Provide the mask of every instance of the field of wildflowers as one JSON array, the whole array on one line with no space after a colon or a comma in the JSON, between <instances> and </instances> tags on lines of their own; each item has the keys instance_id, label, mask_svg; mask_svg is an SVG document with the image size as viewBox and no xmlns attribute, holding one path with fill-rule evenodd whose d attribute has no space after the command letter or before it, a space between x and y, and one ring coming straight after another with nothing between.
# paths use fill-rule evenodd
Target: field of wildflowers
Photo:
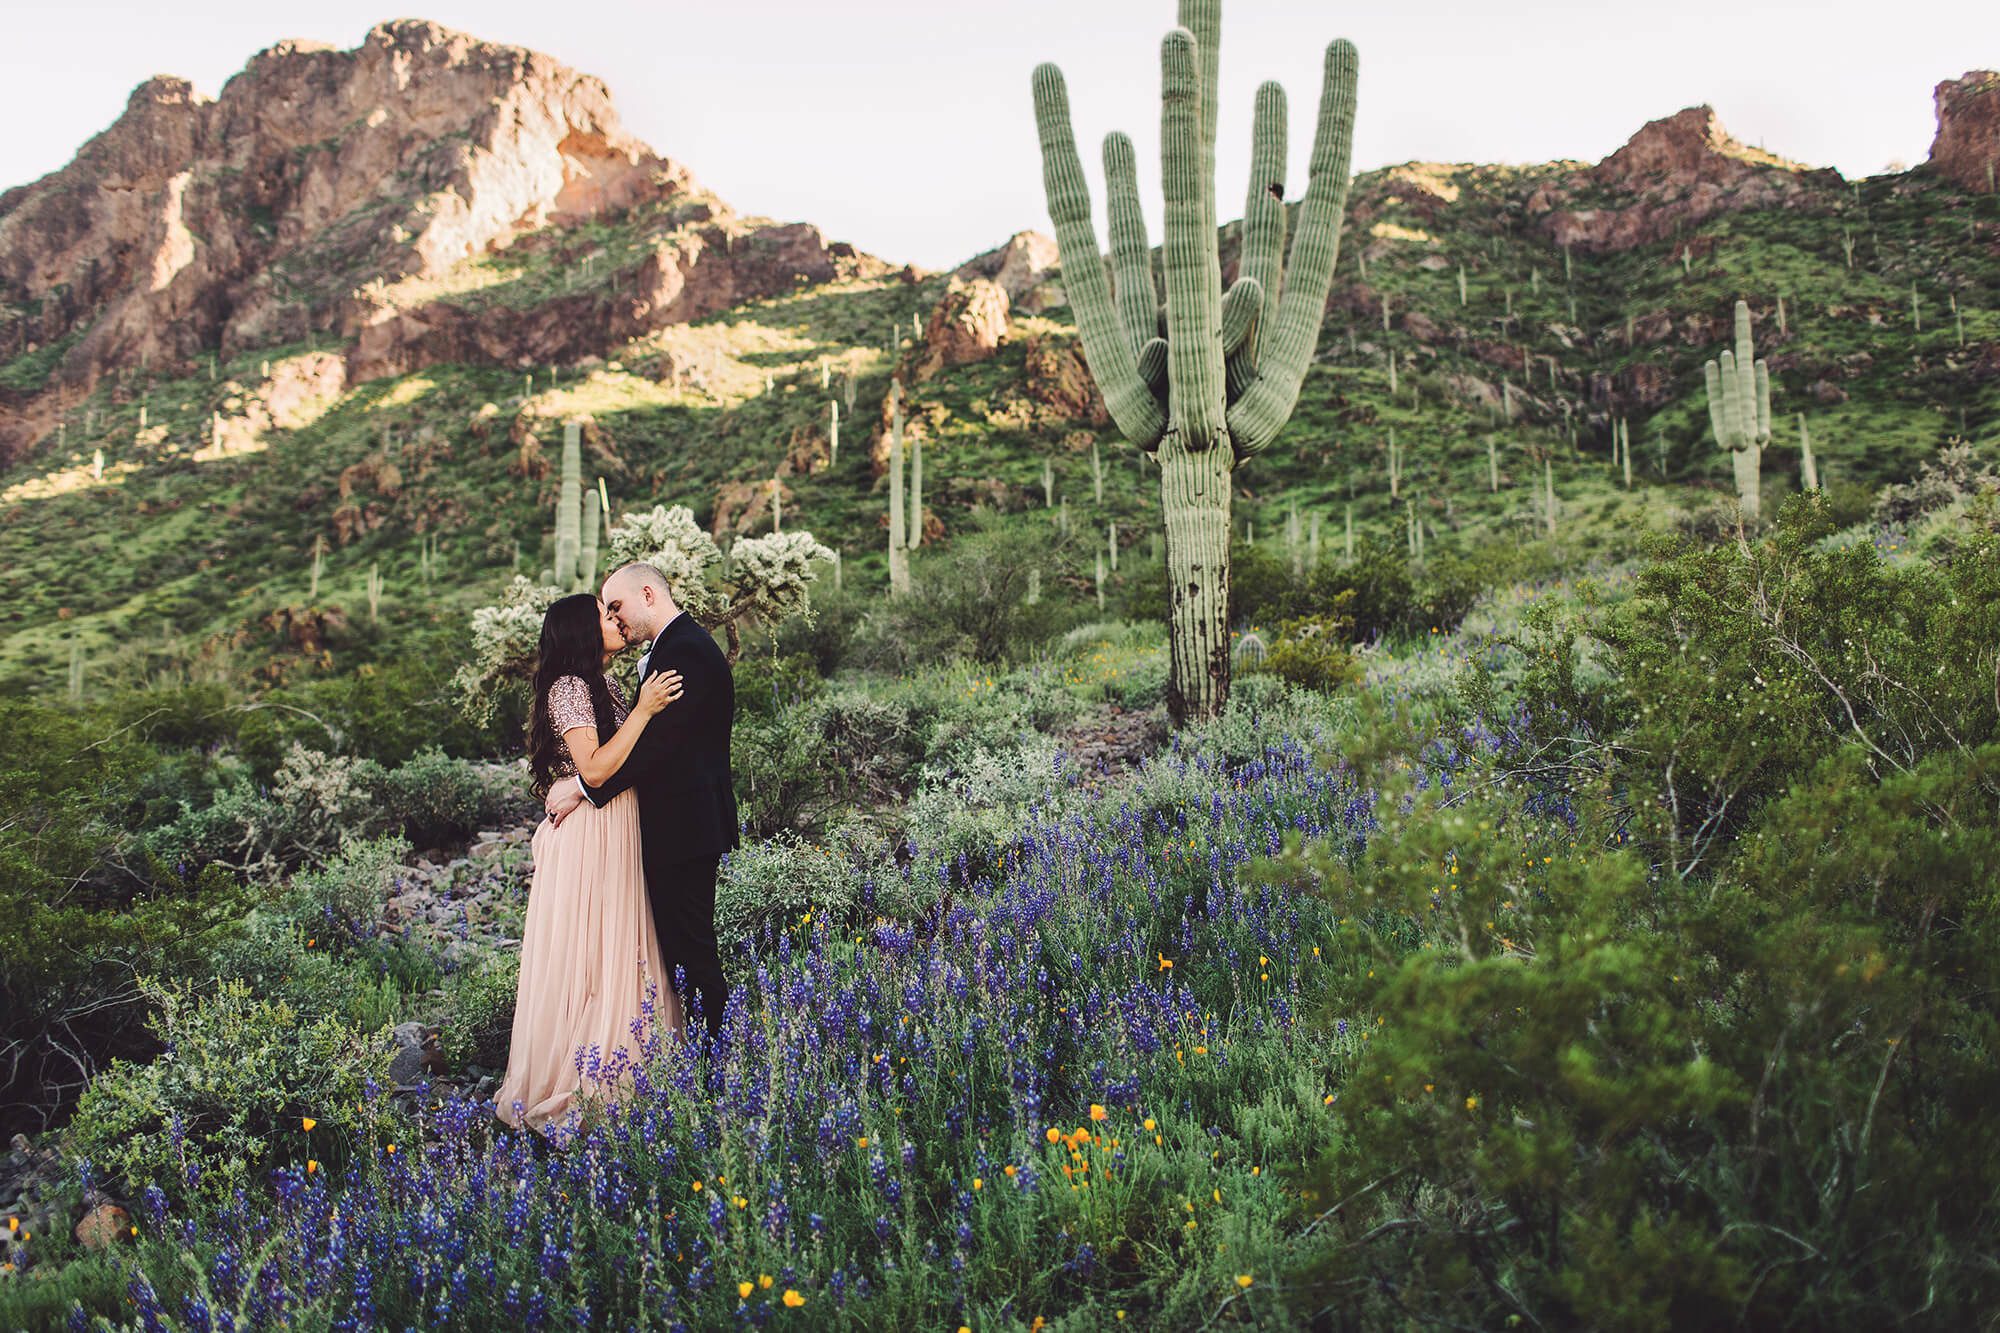
<instances>
[{"instance_id":1,"label":"field of wildflowers","mask_svg":"<svg viewBox=\"0 0 2000 1333\"><path fill-rule=\"evenodd\" d=\"M1416 1323L1593 1327L1954 1324L2000 1290L1991 1252L2000 1143L1984 1106L2000 1095L1991 861L2000 855L2000 722L1989 684L2000 599L1991 509L1938 559L1835 538L1822 507L1799 503L1756 545L1674 545L1649 562L1513 583L1484 595L1463 623L1356 647L1356 678L1329 694L1247 674L1222 718L1174 735L1130 768L1076 762L1062 737L1118 712L1157 664L1158 641L1114 626L1083 626L1046 658L1014 669L956 666L794 701L829 736L922 733L887 777L907 818L754 839L724 873L734 990L721 1039L701 1051L653 1046L626 1099L603 1102L555 1149L500 1130L474 1099L279 1073L253 1174L217 1177L210 1154L225 1125L174 1113L149 1181L76 1180L133 1202L115 1247L91 1252L18 1226L5 1245L25 1273L0 1285L0 1327L134 1330L492 1328L1367 1328ZM188 1044L175 1079L228 1083L227 1055Z\"/></svg>"}]
</instances>

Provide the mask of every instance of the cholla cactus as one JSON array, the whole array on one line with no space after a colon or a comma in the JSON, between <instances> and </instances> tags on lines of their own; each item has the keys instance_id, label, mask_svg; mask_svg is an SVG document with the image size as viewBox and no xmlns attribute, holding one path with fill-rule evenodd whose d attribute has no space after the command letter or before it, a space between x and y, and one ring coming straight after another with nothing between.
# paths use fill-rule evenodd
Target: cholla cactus
<instances>
[{"instance_id":1,"label":"cholla cactus","mask_svg":"<svg viewBox=\"0 0 2000 1333\"><path fill-rule=\"evenodd\" d=\"M497 605L476 609L470 618L471 655L453 676L451 686L462 710L480 726L491 722L502 690L510 681L524 680L530 671L547 608L564 594L560 587L537 583L518 575L508 585Z\"/></svg>"},{"instance_id":2,"label":"cholla cactus","mask_svg":"<svg viewBox=\"0 0 2000 1333\"><path fill-rule=\"evenodd\" d=\"M1114 133L1104 140L1111 246L1110 276L1102 262L1061 70L1049 63L1034 70L1033 89L1047 196L1061 255L1062 271L1089 367L1122 434L1160 462L1170 590L1168 708L1178 723L1216 715L1226 702L1231 666L1227 620L1232 477L1236 464L1268 448L1291 414L1320 329L1335 268L1348 188L1356 77L1356 49L1344 39L1327 47L1308 187L1288 257L1284 245L1285 98L1281 86L1267 82L1257 90L1240 276L1225 295L1221 286L1214 175L1220 0L1180 0L1179 23L1162 41L1165 320L1163 327L1137 190L1135 154L1128 136Z\"/></svg>"},{"instance_id":3,"label":"cholla cactus","mask_svg":"<svg viewBox=\"0 0 2000 1333\"><path fill-rule=\"evenodd\" d=\"M818 574L817 565L835 563L835 553L808 534L795 530L739 540L731 549L732 569L728 587L729 606L725 614L730 624L755 621L770 624L796 614L810 614L809 591Z\"/></svg>"},{"instance_id":4,"label":"cholla cactus","mask_svg":"<svg viewBox=\"0 0 2000 1333\"><path fill-rule=\"evenodd\" d=\"M807 533L795 530L739 540L730 551L732 568L723 588L708 582L709 571L722 562L721 551L685 506L656 506L647 513L627 513L611 531L608 546L613 567L637 560L656 566L666 578L674 600L702 625L725 632L732 664L741 652L740 627L747 622L770 624L809 611L807 592L818 573L817 564L834 562L837 556Z\"/></svg>"},{"instance_id":5,"label":"cholla cactus","mask_svg":"<svg viewBox=\"0 0 2000 1333\"><path fill-rule=\"evenodd\" d=\"M1719 359L1706 362L1704 370L1711 424L1718 445L1730 452L1742 516L1753 524L1759 519L1761 451L1771 436L1769 379L1766 362L1755 358L1748 303L1739 299L1735 307L1735 350L1722 352Z\"/></svg>"},{"instance_id":6,"label":"cholla cactus","mask_svg":"<svg viewBox=\"0 0 2000 1333\"><path fill-rule=\"evenodd\" d=\"M692 511L685 506L655 506L649 511L627 513L609 532L606 545L612 568L639 560L654 566L664 575L674 600L700 622L713 625L728 610L724 595L707 582L708 569L721 563L722 553L711 536L695 521Z\"/></svg>"}]
</instances>

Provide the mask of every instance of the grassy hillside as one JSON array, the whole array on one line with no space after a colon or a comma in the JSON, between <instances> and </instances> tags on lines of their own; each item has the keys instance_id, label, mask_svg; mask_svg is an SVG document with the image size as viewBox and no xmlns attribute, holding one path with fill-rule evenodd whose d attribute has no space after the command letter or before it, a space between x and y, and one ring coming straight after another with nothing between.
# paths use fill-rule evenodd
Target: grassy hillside
<instances>
[{"instance_id":1,"label":"grassy hillside","mask_svg":"<svg viewBox=\"0 0 2000 1333\"><path fill-rule=\"evenodd\" d=\"M826 403L857 379L835 466L785 478L787 519L841 550L855 587L882 583L885 500L866 449L891 371L890 330L908 344L911 314L927 315L945 281L890 279L808 286L646 338L593 367L517 370L447 365L350 389L295 429L238 430L266 373L314 348L261 348L183 379L139 373L105 386L0 481L1 676L13 690L61 692L75 655L90 691L103 671L270 681L348 670L450 633L513 567L532 573L550 558L553 419L583 411L597 420L585 470L605 476L615 507L677 501L709 519L725 486L770 479L791 447L825 432ZM1282 542L1293 506L1337 553L1350 506L1357 536L1402 542L1413 517L1425 522L1427 557L1521 538L1540 529L1542 459L1552 465L1562 550L1577 559L1631 552L1639 534L1728 489L1728 460L1709 438L1700 363L1721 349L1731 302L1749 298L1773 372L1774 437L1764 471L1766 514L1797 486L1797 419L1804 412L1839 515L1860 518L1873 488L1904 477L1951 437L1990 447L2000 434L2000 201L1961 194L1919 172L1827 191L1807 208L1727 214L1666 243L1608 256L1566 256L1531 231L1523 200L1558 167L1395 170L1362 177L1319 358L1279 445L1239 474L1239 522L1263 544ZM1015 318L1013 338L992 361L947 372L918 388L910 412L926 432L926 499L951 543L978 504L1027 514L1041 508L1044 459L1079 528L1115 521L1129 549L1113 584L1146 579L1157 494L1150 466L1101 428L1105 499L1094 502L1084 427L1023 402L1027 343L1070 339L1066 310ZM538 235L514 254L476 259L417 297L526 307L620 285L643 246L689 223L679 212ZM1629 493L1609 466L1611 420L1628 419L1637 464ZM509 433L523 411L538 419L542 461L525 457ZM1388 495L1386 442L1392 428L1405 462L1400 498ZM317 599L309 597L315 541L327 544ZM374 616L365 590L371 568L384 585ZM438 543L433 578L422 574L424 540ZM229 449L208 444L216 413ZM1490 439L1501 486L1487 489Z\"/></svg>"}]
</instances>

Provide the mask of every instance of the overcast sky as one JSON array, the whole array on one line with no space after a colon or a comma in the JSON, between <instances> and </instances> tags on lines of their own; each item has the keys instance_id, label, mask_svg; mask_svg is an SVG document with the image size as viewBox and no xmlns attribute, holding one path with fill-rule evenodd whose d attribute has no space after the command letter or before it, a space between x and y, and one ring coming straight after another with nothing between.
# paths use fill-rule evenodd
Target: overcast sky
<instances>
[{"instance_id":1,"label":"overcast sky","mask_svg":"<svg viewBox=\"0 0 2000 1333\"><path fill-rule=\"evenodd\" d=\"M628 127L743 211L810 222L887 259L948 267L1024 228L1047 229L1028 82L1034 64L1052 58L1065 69L1100 211L1097 142L1111 128L1133 134L1157 238L1158 39L1173 21L1172 0L913 0L549 3L545 0L438 0L422 15L492 40L534 47L607 81ZM1646 121L1707 101L1737 138L1854 176L1924 160L1934 129L1932 86L1974 68L2000 68L2000 14L1991 1L1917 0L1888 8L1846 0L1814 5L1738 0L1731 4L1429 3L1360 6L1282 0L1226 0L1224 11L1218 186L1225 218L1240 211L1253 87L1277 77L1291 94L1291 194L1302 192L1323 47L1336 35L1356 41L1362 62L1354 161L1360 170L1408 160L1520 162L1604 157ZM10 4L0 70L0 188L55 170L120 112L132 87L155 72L182 75L211 97L256 49L293 36L353 47L387 12L343 0L291 7L268 0L204 0L193 8L113 0L28 4Z\"/></svg>"}]
</instances>

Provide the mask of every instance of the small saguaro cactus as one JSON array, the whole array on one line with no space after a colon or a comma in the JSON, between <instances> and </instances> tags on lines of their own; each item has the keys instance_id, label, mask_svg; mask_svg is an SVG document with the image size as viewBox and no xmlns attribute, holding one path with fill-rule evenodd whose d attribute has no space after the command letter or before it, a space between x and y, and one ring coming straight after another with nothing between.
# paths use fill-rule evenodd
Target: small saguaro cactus
<instances>
[{"instance_id":1,"label":"small saguaro cactus","mask_svg":"<svg viewBox=\"0 0 2000 1333\"><path fill-rule=\"evenodd\" d=\"M1820 489L1820 483L1818 469L1812 449L1805 413L1797 413L1801 452L1801 478L1803 488L1809 490Z\"/></svg>"},{"instance_id":2,"label":"small saguaro cactus","mask_svg":"<svg viewBox=\"0 0 2000 1333\"><path fill-rule=\"evenodd\" d=\"M1711 426L1718 445L1730 452L1741 512L1753 524L1759 519L1761 450L1770 438L1770 391L1767 364L1754 356L1749 306L1741 299L1735 305L1735 348L1706 363L1704 369Z\"/></svg>"},{"instance_id":3,"label":"small saguaro cactus","mask_svg":"<svg viewBox=\"0 0 2000 1333\"><path fill-rule=\"evenodd\" d=\"M889 459L889 570L891 595L900 596L909 591L908 546L905 530L902 390L900 381L892 380L890 387L891 417L891 435Z\"/></svg>"},{"instance_id":4,"label":"small saguaro cactus","mask_svg":"<svg viewBox=\"0 0 2000 1333\"><path fill-rule=\"evenodd\" d=\"M828 409L829 458L831 463L837 461L840 411L838 401L828 400Z\"/></svg>"},{"instance_id":5,"label":"small saguaro cactus","mask_svg":"<svg viewBox=\"0 0 2000 1333\"><path fill-rule=\"evenodd\" d=\"M1457 283L1459 302L1461 309L1467 305L1468 298L1466 270L1461 263L1457 269Z\"/></svg>"},{"instance_id":6,"label":"small saguaro cactus","mask_svg":"<svg viewBox=\"0 0 2000 1333\"><path fill-rule=\"evenodd\" d=\"M924 531L923 511L923 439L920 433L911 440L910 461L910 493L909 506L905 524L908 550L916 550L920 547Z\"/></svg>"},{"instance_id":7,"label":"small saguaro cactus","mask_svg":"<svg viewBox=\"0 0 2000 1333\"><path fill-rule=\"evenodd\" d=\"M383 583L378 564L371 563L366 579L365 590L369 608L370 624L378 623L380 602L383 589Z\"/></svg>"},{"instance_id":8,"label":"small saguaro cactus","mask_svg":"<svg viewBox=\"0 0 2000 1333\"><path fill-rule=\"evenodd\" d=\"M1283 88L1268 81L1257 89L1239 276L1225 295L1221 285L1214 176L1220 0L1180 0L1179 22L1161 44L1165 308L1164 337L1130 138L1116 132L1103 144L1110 218L1111 272L1102 262L1061 70L1049 63L1035 68L1033 90L1045 185L1064 278L1090 370L1122 435L1159 461L1170 595L1168 707L1177 724L1217 715L1227 701L1231 665L1227 618L1233 472L1238 463L1267 449L1292 413L1321 326L1336 264L1349 184L1357 63L1355 47L1343 39L1328 45L1307 189L1289 251L1285 247L1286 110Z\"/></svg>"}]
</instances>

